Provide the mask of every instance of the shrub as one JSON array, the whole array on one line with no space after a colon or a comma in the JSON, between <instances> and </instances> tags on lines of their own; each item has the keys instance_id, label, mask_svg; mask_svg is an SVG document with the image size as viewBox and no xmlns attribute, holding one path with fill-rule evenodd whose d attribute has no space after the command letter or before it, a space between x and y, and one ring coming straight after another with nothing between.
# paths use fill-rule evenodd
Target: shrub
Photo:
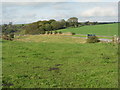
<instances>
[{"instance_id":1,"label":"shrub","mask_svg":"<svg viewBox=\"0 0 120 90\"><path fill-rule=\"evenodd\" d=\"M74 31L73 33L72 31L72 35L75 35Z\"/></svg>"},{"instance_id":2,"label":"shrub","mask_svg":"<svg viewBox=\"0 0 120 90\"><path fill-rule=\"evenodd\" d=\"M9 38L10 36L10 38L14 38L14 34L12 34L14 33L10 34Z\"/></svg>"},{"instance_id":3,"label":"shrub","mask_svg":"<svg viewBox=\"0 0 120 90\"><path fill-rule=\"evenodd\" d=\"M90 36L87 40L88 43L94 43L99 42L101 41L97 38L99 37L94 36Z\"/></svg>"},{"instance_id":4,"label":"shrub","mask_svg":"<svg viewBox=\"0 0 120 90\"><path fill-rule=\"evenodd\" d=\"M51 34L53 34L52 30L50 33Z\"/></svg>"},{"instance_id":5,"label":"shrub","mask_svg":"<svg viewBox=\"0 0 120 90\"><path fill-rule=\"evenodd\" d=\"M55 31L54 34L57 34L59 32Z\"/></svg>"},{"instance_id":6,"label":"shrub","mask_svg":"<svg viewBox=\"0 0 120 90\"><path fill-rule=\"evenodd\" d=\"M60 32L59 30L59 34L62 34L61 30Z\"/></svg>"}]
</instances>

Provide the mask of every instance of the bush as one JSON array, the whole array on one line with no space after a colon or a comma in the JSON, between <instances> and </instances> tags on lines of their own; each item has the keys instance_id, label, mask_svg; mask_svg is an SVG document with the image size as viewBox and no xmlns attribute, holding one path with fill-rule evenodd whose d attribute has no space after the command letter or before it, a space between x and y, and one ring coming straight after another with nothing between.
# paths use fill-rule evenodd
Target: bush
<instances>
[{"instance_id":1,"label":"bush","mask_svg":"<svg viewBox=\"0 0 120 90\"><path fill-rule=\"evenodd\" d=\"M90 36L87 40L87 43L94 43L99 42L101 41L97 38L99 37L94 36Z\"/></svg>"},{"instance_id":2,"label":"bush","mask_svg":"<svg viewBox=\"0 0 120 90\"><path fill-rule=\"evenodd\" d=\"M59 34L62 34L61 30L60 32L59 30Z\"/></svg>"},{"instance_id":3,"label":"bush","mask_svg":"<svg viewBox=\"0 0 120 90\"><path fill-rule=\"evenodd\" d=\"M14 33L10 34L10 38L14 38L14 34L12 34Z\"/></svg>"},{"instance_id":4,"label":"bush","mask_svg":"<svg viewBox=\"0 0 120 90\"><path fill-rule=\"evenodd\" d=\"M72 32L72 35L74 35L76 34Z\"/></svg>"},{"instance_id":5,"label":"bush","mask_svg":"<svg viewBox=\"0 0 120 90\"><path fill-rule=\"evenodd\" d=\"M54 34L57 34L59 32L55 31Z\"/></svg>"},{"instance_id":6,"label":"bush","mask_svg":"<svg viewBox=\"0 0 120 90\"><path fill-rule=\"evenodd\" d=\"M50 33L51 34L53 34L52 30Z\"/></svg>"}]
</instances>

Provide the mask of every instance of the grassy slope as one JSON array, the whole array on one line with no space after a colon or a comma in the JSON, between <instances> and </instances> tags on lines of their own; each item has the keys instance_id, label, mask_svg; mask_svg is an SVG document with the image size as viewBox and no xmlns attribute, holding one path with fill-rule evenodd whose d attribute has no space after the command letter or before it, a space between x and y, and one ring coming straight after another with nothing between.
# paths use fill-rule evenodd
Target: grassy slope
<instances>
[{"instance_id":1,"label":"grassy slope","mask_svg":"<svg viewBox=\"0 0 120 90\"><path fill-rule=\"evenodd\" d=\"M60 30L60 31L65 32L75 32L77 34L87 34L92 33L93 34L100 35L111 36L119 34L118 33L118 24L104 24L102 25L98 25L90 26L86 26L75 28L69 28Z\"/></svg>"},{"instance_id":2,"label":"grassy slope","mask_svg":"<svg viewBox=\"0 0 120 90\"><path fill-rule=\"evenodd\" d=\"M93 88L98 88L102 87L105 88L109 88L107 87L113 88L117 87L117 74L117 45L109 44L105 43L89 44L84 44L76 43L72 40L71 39L71 43L65 42L61 40L61 38L60 37L59 42L61 41L63 43L54 42L49 42L49 38L47 42L33 42L36 39L33 39L34 35L32 38L32 42L9 41L4 41L3 44L3 80L6 85L10 83L14 85L10 87L19 87L38 88L42 87L46 88L55 87L66 87ZM41 35L39 38L43 38ZM24 41L28 40L24 38L26 40ZM56 70L51 70L54 69Z\"/></svg>"}]
</instances>

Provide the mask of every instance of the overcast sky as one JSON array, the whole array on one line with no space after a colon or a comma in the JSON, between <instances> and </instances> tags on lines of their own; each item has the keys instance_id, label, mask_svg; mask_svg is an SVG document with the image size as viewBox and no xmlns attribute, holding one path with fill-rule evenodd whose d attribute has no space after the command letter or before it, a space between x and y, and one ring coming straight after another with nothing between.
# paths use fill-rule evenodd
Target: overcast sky
<instances>
[{"instance_id":1,"label":"overcast sky","mask_svg":"<svg viewBox=\"0 0 120 90\"><path fill-rule=\"evenodd\" d=\"M34 2L30 0L26 0L22 1L22 0L17 2L14 0L2 0L2 19L3 23L7 23L12 21L13 23L17 24L24 23L28 23L36 21L43 20L55 19L57 20L64 19L66 20L71 17L78 17L79 21L118 21L118 0L68 0L44 0L44 3L43 0L34 0ZM1 13L0 16L1 18Z\"/></svg>"}]
</instances>

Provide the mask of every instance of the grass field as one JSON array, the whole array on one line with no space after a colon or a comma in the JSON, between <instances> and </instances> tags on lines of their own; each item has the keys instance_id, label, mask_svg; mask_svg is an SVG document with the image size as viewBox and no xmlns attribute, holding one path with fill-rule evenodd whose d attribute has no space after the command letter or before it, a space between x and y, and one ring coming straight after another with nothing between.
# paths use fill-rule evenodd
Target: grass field
<instances>
[{"instance_id":1,"label":"grass field","mask_svg":"<svg viewBox=\"0 0 120 90\"><path fill-rule=\"evenodd\" d=\"M85 39L75 38L74 37L65 36L65 35L27 35L27 36L22 36L22 37L20 37L21 38L17 37L17 39L18 41L24 41L24 42L50 42L50 43L54 43L55 42L55 43L85 43L86 41ZM19 38L19 39L18 38Z\"/></svg>"},{"instance_id":2,"label":"grass field","mask_svg":"<svg viewBox=\"0 0 120 90\"><path fill-rule=\"evenodd\" d=\"M119 35L118 34L118 24L101 24L103 25L98 25L88 26L84 26L76 28L70 28L58 30L58 31L67 32L73 32L77 34L90 34L88 33L93 34L107 36Z\"/></svg>"},{"instance_id":3,"label":"grass field","mask_svg":"<svg viewBox=\"0 0 120 90\"><path fill-rule=\"evenodd\" d=\"M3 46L3 58L2 56L3 62L3 85L4 87L17 88L66 88L117 88L118 86L118 57L117 46L116 44L108 43L100 43L92 44L84 43L83 45L84 39L72 38L68 37L54 36L46 36L48 35L40 36L35 35L33 36L29 36L21 37L15 41L4 41L2 42Z\"/></svg>"}]
</instances>

